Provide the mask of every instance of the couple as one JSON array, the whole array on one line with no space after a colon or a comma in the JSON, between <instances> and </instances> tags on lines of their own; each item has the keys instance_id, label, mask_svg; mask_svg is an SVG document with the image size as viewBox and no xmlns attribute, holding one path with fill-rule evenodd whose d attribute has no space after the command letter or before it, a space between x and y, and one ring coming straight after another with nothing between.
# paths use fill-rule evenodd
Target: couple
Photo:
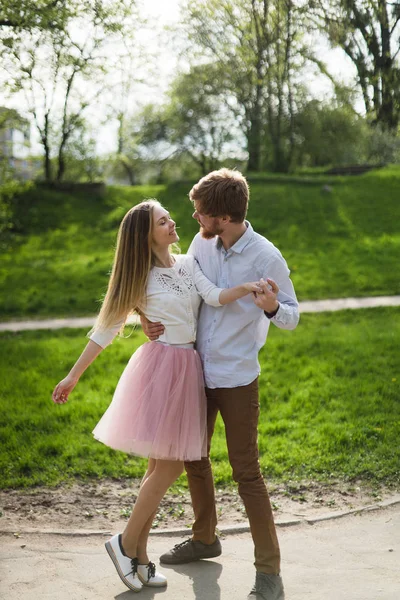
<instances>
[{"instance_id":1,"label":"couple","mask_svg":"<svg viewBox=\"0 0 400 600\"><path fill-rule=\"evenodd\" d=\"M193 216L200 224L200 233L195 236L187 255L171 254L170 247L179 239L169 213L156 200L145 201L128 211L120 226L114 261L107 292L88 344L70 372L55 388L52 399L58 404L64 403L87 367L123 328L128 315L134 310L140 314L144 331L152 341L139 348L130 360L120 379L112 402L93 432L95 438L113 448L150 458L133 511L124 532L116 535L105 544L122 581L132 590L139 592L143 586L165 586L167 581L147 555L148 537L158 505L169 487L186 468L195 516L192 538L174 547L159 559L164 564L179 564L221 555L221 546L215 531L217 519L209 451L218 410L224 422L230 463L248 516L255 549L256 581L249 597L267 600L283 600L284 592L280 572L280 552L268 493L259 467L257 437L259 408L258 393L258 352L265 342L270 322L283 329L295 329L299 318L298 305L285 260L271 242L254 232L246 218L249 196L247 181L239 172L221 169L202 178L191 190L189 196L195 210Z\"/></svg>"}]
</instances>

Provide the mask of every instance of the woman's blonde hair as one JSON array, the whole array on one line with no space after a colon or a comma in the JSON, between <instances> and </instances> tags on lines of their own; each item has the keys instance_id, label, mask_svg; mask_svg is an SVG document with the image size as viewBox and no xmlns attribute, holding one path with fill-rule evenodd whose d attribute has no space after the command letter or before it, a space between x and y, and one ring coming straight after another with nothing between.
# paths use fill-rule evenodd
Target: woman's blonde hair
<instances>
[{"instance_id":1,"label":"woman's blonde hair","mask_svg":"<svg viewBox=\"0 0 400 600\"><path fill-rule=\"evenodd\" d=\"M143 202L130 209L124 217L119 228L113 264L107 290L98 316L94 326L89 335L95 331L103 331L121 321L121 331L129 314L135 311L139 313L145 307L147 282L149 273L155 261L152 246L153 213L155 207L161 204L156 200L152 199Z\"/></svg>"}]
</instances>

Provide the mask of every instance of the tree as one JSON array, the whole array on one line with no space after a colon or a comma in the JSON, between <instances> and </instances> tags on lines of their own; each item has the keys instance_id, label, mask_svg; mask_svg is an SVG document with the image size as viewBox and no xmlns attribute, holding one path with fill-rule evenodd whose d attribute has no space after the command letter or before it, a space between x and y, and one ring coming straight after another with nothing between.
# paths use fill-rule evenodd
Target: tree
<instances>
[{"instance_id":1,"label":"tree","mask_svg":"<svg viewBox=\"0 0 400 600\"><path fill-rule=\"evenodd\" d=\"M299 22L303 17L304 9L290 0L222 0L191 0L187 5L183 26L191 43L192 56L201 62L213 62L220 76L209 84L218 95L224 93L236 117L241 123L247 141L248 167L250 171L260 170L262 158L262 139L265 134L269 136L274 153L273 166L275 170L286 171L290 166L294 139L292 130L295 107L295 74L299 72L303 61L300 53ZM289 123L289 132L283 132L284 123Z\"/></svg>"},{"instance_id":2,"label":"tree","mask_svg":"<svg viewBox=\"0 0 400 600\"><path fill-rule=\"evenodd\" d=\"M155 167L157 174L156 178L161 181L163 165L174 152L170 145L166 135L166 125L164 109L153 104L148 104L134 113L119 112L118 117L118 149L115 157L119 173L121 168L130 185L135 185L138 179L138 175L143 173L146 165Z\"/></svg>"},{"instance_id":3,"label":"tree","mask_svg":"<svg viewBox=\"0 0 400 600\"><path fill-rule=\"evenodd\" d=\"M368 138L368 127L364 118L356 114L350 103L329 102L312 99L305 103L295 116L296 139L296 150L299 166L321 166L355 164L366 160L366 150Z\"/></svg>"},{"instance_id":4,"label":"tree","mask_svg":"<svg viewBox=\"0 0 400 600\"><path fill-rule=\"evenodd\" d=\"M219 75L218 70L212 64L193 66L189 72L179 75L172 84L169 93L169 103L165 108L166 135L168 140L176 150L176 154L187 154L197 166L202 175L217 168L222 160L232 154L242 154L243 139L240 129L237 125L224 95L213 90L213 86L210 82Z\"/></svg>"},{"instance_id":5,"label":"tree","mask_svg":"<svg viewBox=\"0 0 400 600\"><path fill-rule=\"evenodd\" d=\"M400 118L400 66L399 62L400 42L400 5L398 1L391 2L384 0L313 0L311 17L319 30L325 31L332 45L342 48L356 67L358 80L362 93L366 112L372 121L389 130L396 131Z\"/></svg>"},{"instance_id":6,"label":"tree","mask_svg":"<svg viewBox=\"0 0 400 600\"><path fill-rule=\"evenodd\" d=\"M14 197L29 188L30 184L19 180L12 164L12 141L9 148L5 131L12 129L16 129L24 133L28 131L29 125L15 109L7 109L0 106L0 209L0 248L4 249L6 242L6 232L12 230L15 224L14 213Z\"/></svg>"},{"instance_id":7,"label":"tree","mask_svg":"<svg viewBox=\"0 0 400 600\"><path fill-rule=\"evenodd\" d=\"M149 110L145 107L141 113L137 108L135 115L131 109L136 96L140 97L140 84L156 81L156 74L153 70L152 58L136 40L124 38L124 45L126 49L125 56L118 63L117 67L114 71L114 79L113 92L109 102L108 115L110 119L115 119L118 125L117 134L117 152L112 162L119 172L121 167L130 185L135 185L137 181L137 168L141 162L138 149L142 136L142 128L146 129L147 122L153 118L153 107L149 105Z\"/></svg>"},{"instance_id":8,"label":"tree","mask_svg":"<svg viewBox=\"0 0 400 600\"><path fill-rule=\"evenodd\" d=\"M69 140L75 129L81 126L86 111L99 97L105 88L105 75L117 58L116 53L110 58L109 49L107 55L106 48L125 36L132 35L134 28L134 3L130 0L121 1L111 0L107 3L89 2L65 2L69 9L68 17L63 23L62 27L45 29L35 28L23 35L15 34L11 43L1 34L7 50L3 54L3 65L9 74L8 87L11 93L23 95L28 111L32 116L40 137L44 152L44 171L46 181L62 180L65 172L65 151ZM52 173L52 158L55 154L57 158L56 175Z\"/></svg>"},{"instance_id":9,"label":"tree","mask_svg":"<svg viewBox=\"0 0 400 600\"><path fill-rule=\"evenodd\" d=\"M178 164L188 166L188 157L195 167L190 170L203 175L219 166L224 159L243 154L243 136L226 104L225 98L210 94L208 81L215 76L214 65L201 65L192 68L189 72L178 75L171 84L164 105L148 104L135 114L119 119L118 151L117 157L132 185L136 180L137 171L147 165L148 170L154 170L157 164L157 181L163 181L165 168L171 165L172 159L179 170Z\"/></svg>"},{"instance_id":10,"label":"tree","mask_svg":"<svg viewBox=\"0 0 400 600\"><path fill-rule=\"evenodd\" d=\"M63 26L65 18L68 12L68 3L63 0L38 0L34 3L30 0L2 0L0 8L0 28L5 28L18 31L27 30L31 30L35 28L42 30L59 28Z\"/></svg>"},{"instance_id":11,"label":"tree","mask_svg":"<svg viewBox=\"0 0 400 600\"><path fill-rule=\"evenodd\" d=\"M91 130L87 126L84 120L77 124L66 145L64 158L66 175L69 181L80 182L93 182L98 181L102 178L103 170L100 158L97 154L96 141Z\"/></svg>"}]
</instances>

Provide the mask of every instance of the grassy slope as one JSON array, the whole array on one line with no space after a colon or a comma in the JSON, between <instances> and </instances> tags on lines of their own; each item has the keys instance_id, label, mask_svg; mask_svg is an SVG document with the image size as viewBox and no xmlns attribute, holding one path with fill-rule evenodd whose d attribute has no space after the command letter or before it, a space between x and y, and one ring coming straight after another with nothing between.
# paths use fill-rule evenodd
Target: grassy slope
<instances>
[{"instance_id":1,"label":"grassy slope","mask_svg":"<svg viewBox=\"0 0 400 600\"><path fill-rule=\"evenodd\" d=\"M360 177L331 179L332 191L327 193L321 189L328 179L320 177L299 182L299 178L266 178L252 182L249 217L254 227L277 245L287 259L300 300L331 297L361 296L400 293L400 279L398 275L398 258L400 254L400 167L370 173ZM178 223L182 249L186 250L198 227L191 217L191 206L187 198L189 182L164 186L141 186L133 188L109 188L105 200L39 191L31 192L19 214L28 233L15 239L1 256L0 271L0 318L7 319L29 316L55 316L92 314L97 311L99 298L105 290L118 223L129 207L147 197L157 197L164 203Z\"/></svg>"},{"instance_id":2,"label":"grassy slope","mask_svg":"<svg viewBox=\"0 0 400 600\"><path fill-rule=\"evenodd\" d=\"M398 341L400 334L400 308L351 311L328 314L303 315L301 327L291 333L272 328L268 342L260 355L262 369L260 438L261 463L266 476L274 479L299 478L361 477L365 479L398 483L400 479L400 448L398 443L400 426ZM0 412L1 487L52 484L77 476L137 477L143 473L144 461L112 450L93 440L91 431L110 401L116 383L133 349L144 340L142 332L136 332L129 340L117 340L88 370L68 403L63 406L55 406L50 399L52 387L66 373L85 343L84 332L80 330L65 330L56 332L31 332L0 335L0 362L3 366ZM217 483L231 481L222 424L218 421L212 451L213 464Z\"/></svg>"}]
</instances>

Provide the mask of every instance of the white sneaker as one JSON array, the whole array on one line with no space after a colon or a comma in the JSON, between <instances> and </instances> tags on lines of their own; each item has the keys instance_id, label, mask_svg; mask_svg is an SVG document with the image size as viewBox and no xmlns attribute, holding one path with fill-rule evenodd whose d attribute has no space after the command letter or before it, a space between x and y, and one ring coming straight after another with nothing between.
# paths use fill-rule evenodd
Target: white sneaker
<instances>
[{"instance_id":1,"label":"white sneaker","mask_svg":"<svg viewBox=\"0 0 400 600\"><path fill-rule=\"evenodd\" d=\"M167 578L156 570L155 563L150 562L146 565L138 564L137 571L138 576L140 580L144 586L155 587L161 587L167 585Z\"/></svg>"},{"instance_id":2,"label":"white sneaker","mask_svg":"<svg viewBox=\"0 0 400 600\"><path fill-rule=\"evenodd\" d=\"M138 577L138 559L129 557L124 554L122 546L122 538L121 534L117 534L104 544L110 557L113 562L120 577L124 584L130 589L135 592L139 592L143 586Z\"/></svg>"}]
</instances>

